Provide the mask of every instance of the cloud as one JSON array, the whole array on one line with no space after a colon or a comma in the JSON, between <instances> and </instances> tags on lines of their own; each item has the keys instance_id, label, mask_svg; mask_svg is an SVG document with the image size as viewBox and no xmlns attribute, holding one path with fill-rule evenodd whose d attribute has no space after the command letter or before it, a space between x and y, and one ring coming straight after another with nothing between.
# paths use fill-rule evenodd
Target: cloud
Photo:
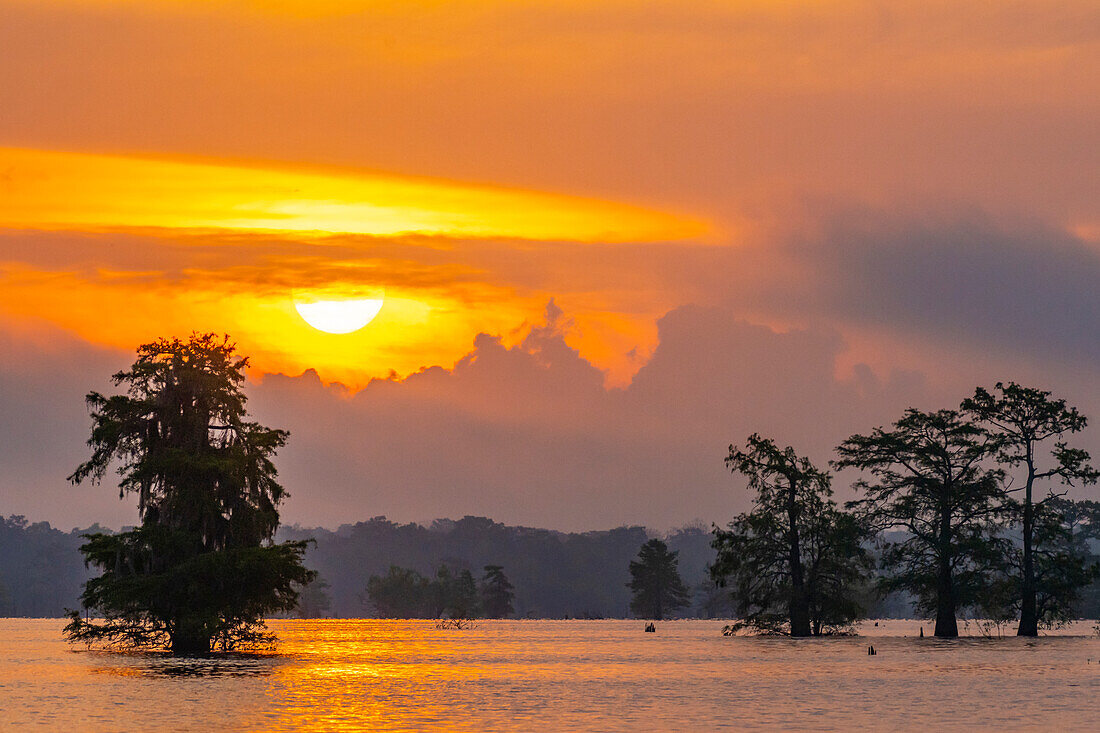
<instances>
[{"instance_id":1,"label":"cloud","mask_svg":"<svg viewBox=\"0 0 1100 733\"><path fill-rule=\"evenodd\" d=\"M918 375L896 374L882 380L864 370L849 378L836 377L836 358L844 346L837 334L816 329L780 333L742 321L725 309L690 307L675 310L660 322L661 342L653 358L626 389L605 389L601 372L581 358L562 338L563 315L550 305L547 324L533 328L523 342L508 348L496 337L479 335L472 351L451 369L433 367L402 381L376 381L352 397L324 387L312 373L301 377L269 376L253 391L253 403L261 419L290 428L293 435L282 466L293 496L287 514L305 521L331 524L380 513L405 520L474 513L518 523L584 529L635 522L665 527L699 518L718 520L745 506L746 498L722 465L727 446L760 429L825 461L832 446L853 431L890 417L909 400L928 392Z\"/></svg>"},{"instance_id":2,"label":"cloud","mask_svg":"<svg viewBox=\"0 0 1100 733\"><path fill-rule=\"evenodd\" d=\"M663 528L697 520L722 521L747 506L748 495L722 464L728 445L758 431L793 445L823 466L835 445L851 433L887 423L911 405L926 409L953 405L976 384L1018 375L996 360L967 364L965 381L945 380L942 374L845 365L852 357L841 332L823 325L781 330L747 321L736 306L681 306L659 320L659 346L628 387L607 389L603 373L567 344L570 316L551 301L541 322L527 326L510 346L498 335L478 334L469 351L450 367L429 366L403 379L377 379L358 392L324 384L311 370L299 376L269 375L247 385L251 408L259 421L291 430L291 439L276 463L292 496L283 510L285 521L332 526L380 514L404 521L478 513L511 523L583 530L635 522ZM0 434L11 436L0 448L6 470L0 481L1 510L49 519L65 527L99 521L116 525L133 520L131 502L118 502L111 487L69 487L63 477L82 457L88 424L81 397L89 388L104 389L107 375L129 363L129 354L97 350L53 331L6 324L0 366ZM1073 397L1091 377L1055 377L1047 370L1040 385ZM1100 407L1094 400L1080 404L1091 415ZM1082 444L1096 449L1094 436Z\"/></svg>"},{"instance_id":3,"label":"cloud","mask_svg":"<svg viewBox=\"0 0 1100 733\"><path fill-rule=\"evenodd\" d=\"M0 312L39 317L97 344L127 349L156 336L214 330L231 332L261 371L296 373L314 367L325 382L337 380L356 388L393 370L405 375L429 364L450 364L462 357L479 331L507 333L522 321L536 319L543 304L553 296L568 308L575 324L567 339L618 384L626 383L656 343L656 318L700 291L691 273L707 271L700 263L714 259L703 252L722 248L679 243L649 242L598 246L577 242L409 236L379 237L339 235L298 237L288 234L213 231L185 232L161 228L90 234L0 229ZM338 340L307 327L292 308L296 298L339 299L383 288L387 299L379 318L363 331Z\"/></svg>"},{"instance_id":4,"label":"cloud","mask_svg":"<svg viewBox=\"0 0 1100 733\"><path fill-rule=\"evenodd\" d=\"M1100 352L1100 249L1064 231L1037 221L997 221L974 211L950 216L926 212L920 217L866 211L834 215L827 219L816 237L790 242L787 254L815 272L815 291L802 306L806 312L829 312L843 320L933 339L942 343L994 349L1003 354L1056 365L1095 368Z\"/></svg>"},{"instance_id":5,"label":"cloud","mask_svg":"<svg viewBox=\"0 0 1100 733\"><path fill-rule=\"evenodd\" d=\"M70 230L124 229L130 227L295 232L309 236L317 233L406 234L615 242L661 239L686 239L705 232L703 224L634 206L584 198L348 169L328 169L239 163L234 161L208 162L0 147L4 195L0 202L0 222L12 227Z\"/></svg>"}]
</instances>

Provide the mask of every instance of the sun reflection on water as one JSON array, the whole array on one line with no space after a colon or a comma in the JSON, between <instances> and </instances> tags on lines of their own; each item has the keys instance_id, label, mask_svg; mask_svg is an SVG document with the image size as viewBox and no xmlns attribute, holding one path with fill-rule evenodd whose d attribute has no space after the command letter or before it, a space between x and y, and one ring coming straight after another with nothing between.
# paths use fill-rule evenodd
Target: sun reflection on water
<instances>
[{"instance_id":1,"label":"sun reflection on water","mask_svg":"<svg viewBox=\"0 0 1100 733\"><path fill-rule=\"evenodd\" d=\"M1087 729L1093 722L1090 701L1100 688L1088 662L1100 658L1100 642L1087 625L1066 630L1078 637L937 640L916 638L917 622L891 621L869 630L879 655L867 657L867 637L806 640L722 637L722 621L665 622L649 635L635 621L482 621L472 630L437 629L432 621L275 621L270 624L280 640L276 653L215 655L200 659L182 659L163 654L109 654L68 648L61 640L62 621L0 620L0 697L8 725L32 724L49 729L294 731L298 730L707 730L723 727L862 729L880 727L914 730L974 727Z\"/></svg>"}]
</instances>

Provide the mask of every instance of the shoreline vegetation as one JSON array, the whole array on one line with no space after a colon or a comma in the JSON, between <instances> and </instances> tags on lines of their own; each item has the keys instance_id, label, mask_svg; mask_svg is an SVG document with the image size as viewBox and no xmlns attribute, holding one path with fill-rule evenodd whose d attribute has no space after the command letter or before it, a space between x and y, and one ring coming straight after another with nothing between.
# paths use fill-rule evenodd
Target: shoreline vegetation
<instances>
[{"instance_id":1,"label":"shoreline vegetation","mask_svg":"<svg viewBox=\"0 0 1100 733\"><path fill-rule=\"evenodd\" d=\"M437 520L431 524L395 523L381 517L332 529L292 525L279 528L277 540L305 537L317 538L305 557L307 566L319 571L326 608L306 604L285 616L293 618L320 618L338 620L378 618L360 597L370 575L385 573L390 565L415 567L427 576L444 556L458 568L480 568L485 555L499 556L498 548L512 548L513 567L507 574L516 587L516 620L630 619L629 558L649 537L658 537L680 553L680 573L693 591L693 606L680 610L675 619L735 619L728 603L724 610L709 604L715 590L706 577L706 567L713 557L711 532L696 526L657 533L638 526L579 533L506 525L481 517ZM65 531L18 516L0 517L0 617L50 619L63 617L65 608L77 604L82 586L92 572L84 567L79 550L84 534L116 531L99 525ZM898 621L914 617L903 595L893 592L883 599L872 595L869 620ZM1077 620L1100 619L1100 581L1085 587ZM558 577L539 582L548 568L558 568ZM626 557L619 567L607 566L612 559ZM600 580L601 584L580 582L585 578ZM528 555L536 547L543 555Z\"/></svg>"},{"instance_id":2,"label":"shoreline vegetation","mask_svg":"<svg viewBox=\"0 0 1100 733\"><path fill-rule=\"evenodd\" d=\"M954 638L969 617L985 637L1014 625L1017 636L1032 637L1086 614L1100 616L1100 503L1067 499L1069 489L1097 483L1100 475L1072 440L1088 423L1084 416L1051 393L1009 382L977 389L956 408L925 412L909 408L893 423L841 441L827 471L789 447L758 434L729 447L726 466L749 493L751 508L711 531L696 526L652 538L641 526L574 534L507 526L477 517L398 526L381 516L331 532L280 528L279 506L287 494L278 482L274 459L290 433L250 421L242 388L247 361L226 337L195 333L187 340L159 340L139 347L133 367L113 375L121 394L86 396L92 418L91 457L69 476L73 483L102 481L111 467L118 473L120 498L136 495L141 525L113 533L98 527L66 534L18 517L0 520L0 615L21 608L60 575L69 587L63 595L55 585L42 611L71 600L71 585L83 582L79 610L68 610L67 639L110 648L164 648L183 655L262 647L276 641L264 624L265 617L348 615L350 594L364 617L437 619L439 629L475 629L474 619L519 616L664 619L689 616L734 618L724 635L849 636L869 615L931 618L933 637ZM855 498L841 507L832 499L833 470L854 477ZM75 573L65 565L76 549L93 572Z\"/></svg>"}]
</instances>

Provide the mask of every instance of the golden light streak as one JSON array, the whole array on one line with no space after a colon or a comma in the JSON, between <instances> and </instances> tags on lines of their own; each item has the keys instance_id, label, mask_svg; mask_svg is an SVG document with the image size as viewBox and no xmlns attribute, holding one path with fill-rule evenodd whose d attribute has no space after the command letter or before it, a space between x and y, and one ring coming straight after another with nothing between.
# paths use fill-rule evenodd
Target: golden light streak
<instances>
[{"instance_id":1,"label":"golden light streak","mask_svg":"<svg viewBox=\"0 0 1100 733\"><path fill-rule=\"evenodd\" d=\"M462 237L613 242L680 240L704 233L701 222L635 206L578 197L378 173L268 167L0 147L3 194L0 198L0 226L55 230L78 230L147 227L367 234L381 236L420 234Z\"/></svg>"}]
</instances>

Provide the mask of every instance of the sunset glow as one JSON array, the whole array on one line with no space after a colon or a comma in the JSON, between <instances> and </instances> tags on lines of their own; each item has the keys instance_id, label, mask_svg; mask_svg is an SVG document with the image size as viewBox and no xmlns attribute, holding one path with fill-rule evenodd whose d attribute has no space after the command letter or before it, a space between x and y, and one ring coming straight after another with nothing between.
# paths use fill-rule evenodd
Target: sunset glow
<instances>
[{"instance_id":1,"label":"sunset glow","mask_svg":"<svg viewBox=\"0 0 1100 733\"><path fill-rule=\"evenodd\" d=\"M0 199L0 225L15 228L90 230L137 228L256 230L324 234L345 233L384 236L413 234L602 242L679 239L703 233L699 222L637 207L574 197L372 173L156 159L136 157L0 148L0 167L5 171L6 195Z\"/></svg>"},{"instance_id":2,"label":"sunset glow","mask_svg":"<svg viewBox=\"0 0 1100 733\"><path fill-rule=\"evenodd\" d=\"M121 526L117 502L70 491L61 468L85 441L84 393L104 389L141 343L205 332L227 334L249 360L247 390L271 422L291 431L285 468L290 520L336 525L384 513L401 521L472 513L524 524L585 530L636 523L712 522L732 507L722 448L759 430L822 458L850 431L888 422L902 407L957 404L957 392L995 379L1025 378L1073 399L1096 423L1100 262L1097 120L1100 116L1100 13L1095 2L993 3L974 0L862 3L845 0L654 0L409 2L334 0L0 0L0 418L13 426L1 450L12 511L34 517L43 496L69 527L102 516ZM58 405L37 409L44 393Z\"/></svg>"},{"instance_id":3,"label":"sunset glow","mask_svg":"<svg viewBox=\"0 0 1100 733\"><path fill-rule=\"evenodd\" d=\"M94 260L96 249L110 259L109 234L143 237L144 256L156 264L137 273L109 266L81 272L55 271L0 257L0 277L6 285L0 303L10 313L36 316L98 343L124 348L158 330L185 333L198 326L229 331L254 355L253 364L265 371L298 372L314 368L327 380L359 387L371 378L458 359L479 331L492 322L505 331L541 309L554 291L509 295L467 266L457 264L460 280L421 258L509 240L525 250L564 240L584 246L620 246L632 242L687 240L705 231L699 221L640 207L584 198L356 171L0 148L0 166L5 172L6 195L0 198L0 225L16 238L20 231L53 232L53 243L67 231L87 239L79 255ZM632 340L611 350L589 337L592 357L622 379L637 368L622 356L642 343ZM368 331L359 332L377 316L383 301L360 293L365 289L391 292L385 318ZM75 302L113 303L111 323ZM157 265L187 257L186 250L196 250L190 266L173 272ZM318 340L319 332L356 335L354 343ZM491 307L493 313L477 315L471 308ZM65 281L65 293L53 294L54 287ZM294 311L313 328L304 330ZM412 247L400 243L419 236Z\"/></svg>"},{"instance_id":4,"label":"sunset glow","mask_svg":"<svg viewBox=\"0 0 1100 733\"><path fill-rule=\"evenodd\" d=\"M944 0L0 0L0 706L6 726L63 730L446 731L968 730L1094 730L1094 662L1100 659L1100 1Z\"/></svg>"}]
</instances>

